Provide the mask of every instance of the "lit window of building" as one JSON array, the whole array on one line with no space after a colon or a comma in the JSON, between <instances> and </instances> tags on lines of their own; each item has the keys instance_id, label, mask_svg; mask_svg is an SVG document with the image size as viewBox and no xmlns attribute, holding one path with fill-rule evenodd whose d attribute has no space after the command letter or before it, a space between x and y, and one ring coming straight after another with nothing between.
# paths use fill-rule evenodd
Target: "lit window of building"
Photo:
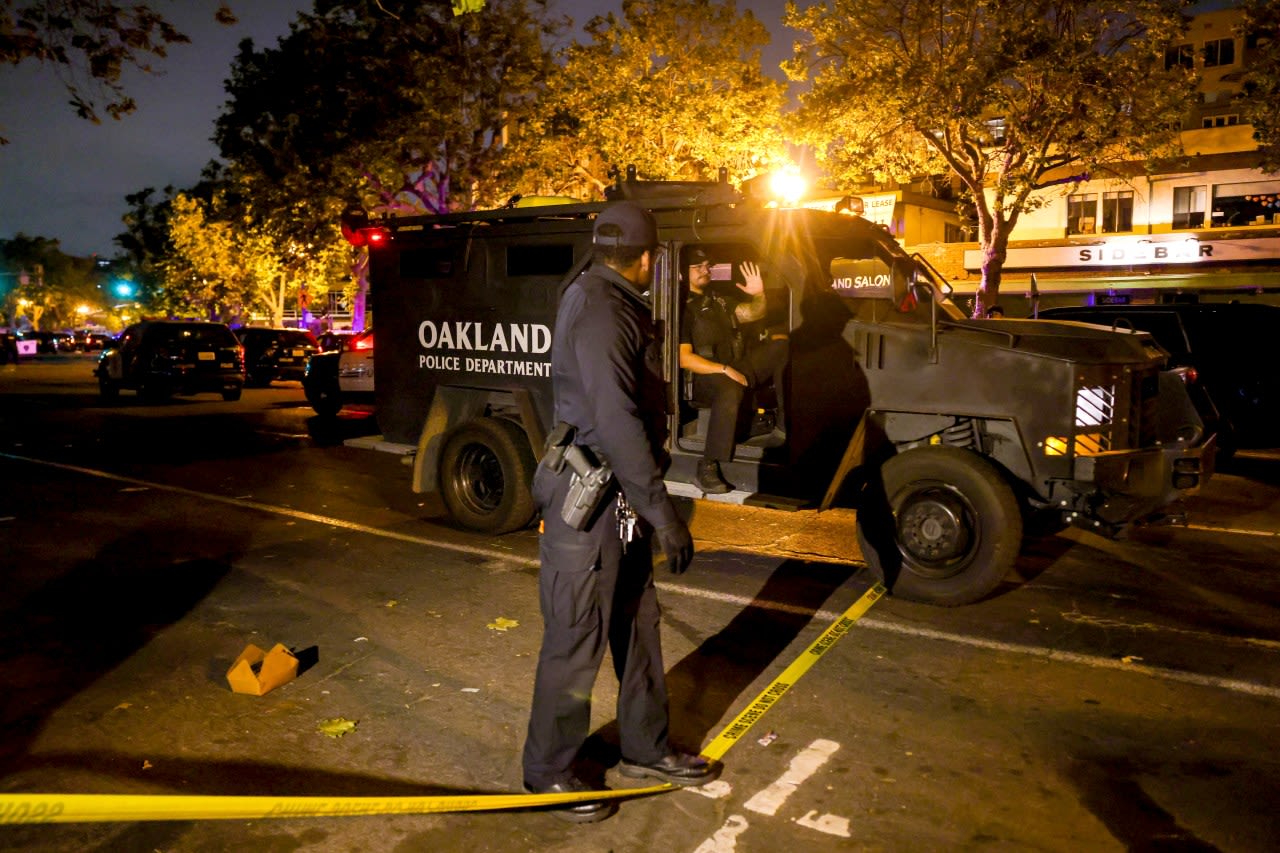
<instances>
[{"instance_id":1,"label":"lit window of building","mask_svg":"<svg viewBox=\"0 0 1280 853\"><path fill-rule=\"evenodd\" d=\"M1097 210L1097 193L1085 193L1068 196L1067 234L1090 234L1096 232Z\"/></svg>"},{"instance_id":2,"label":"lit window of building","mask_svg":"<svg viewBox=\"0 0 1280 853\"><path fill-rule=\"evenodd\" d=\"M1102 233L1109 233L1127 232L1133 229L1133 220L1134 195L1132 191L1103 192L1102 211Z\"/></svg>"},{"instance_id":3,"label":"lit window of building","mask_svg":"<svg viewBox=\"0 0 1280 853\"><path fill-rule=\"evenodd\" d=\"M1194 67L1194 46L1189 43L1172 46L1165 51L1165 68L1170 69L1176 66L1180 66L1190 68Z\"/></svg>"},{"instance_id":4,"label":"lit window of building","mask_svg":"<svg viewBox=\"0 0 1280 853\"><path fill-rule=\"evenodd\" d=\"M1207 188L1203 186L1184 186L1173 188L1173 212L1172 227L1176 229L1195 228L1204 228L1207 196Z\"/></svg>"},{"instance_id":5,"label":"lit window of building","mask_svg":"<svg viewBox=\"0 0 1280 853\"><path fill-rule=\"evenodd\" d=\"M1233 65L1235 61L1234 39L1229 38L1206 41L1203 49L1204 63L1205 67L1216 67Z\"/></svg>"}]
</instances>

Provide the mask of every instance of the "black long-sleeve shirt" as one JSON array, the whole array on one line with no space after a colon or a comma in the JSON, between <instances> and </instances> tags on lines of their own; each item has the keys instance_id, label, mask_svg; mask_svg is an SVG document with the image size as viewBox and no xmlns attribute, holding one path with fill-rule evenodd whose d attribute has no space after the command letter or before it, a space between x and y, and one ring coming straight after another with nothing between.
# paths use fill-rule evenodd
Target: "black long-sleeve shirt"
<instances>
[{"instance_id":1,"label":"black long-sleeve shirt","mask_svg":"<svg viewBox=\"0 0 1280 853\"><path fill-rule=\"evenodd\" d=\"M647 306L628 281L606 265L595 264L564 291L558 311L552 346L552 366L556 419L577 426L577 442L599 450L610 464L626 498L638 514L656 528L679 519L663 482L661 460L664 454L666 393L662 376L661 347Z\"/></svg>"}]
</instances>

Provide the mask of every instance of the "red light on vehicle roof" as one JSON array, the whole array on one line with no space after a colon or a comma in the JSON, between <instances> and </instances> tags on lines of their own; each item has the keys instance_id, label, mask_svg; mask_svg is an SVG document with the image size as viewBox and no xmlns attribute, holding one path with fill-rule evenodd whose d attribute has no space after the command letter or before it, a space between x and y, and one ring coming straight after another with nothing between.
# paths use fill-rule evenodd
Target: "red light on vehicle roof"
<instances>
[{"instance_id":1,"label":"red light on vehicle roof","mask_svg":"<svg viewBox=\"0 0 1280 853\"><path fill-rule=\"evenodd\" d=\"M374 341L372 333L358 338L354 341L353 348L359 350L368 350L374 348Z\"/></svg>"},{"instance_id":2,"label":"red light on vehicle roof","mask_svg":"<svg viewBox=\"0 0 1280 853\"><path fill-rule=\"evenodd\" d=\"M355 230L343 228L343 235L352 246L359 247L363 246L378 247L385 245L389 242L390 235L387 229L379 227L368 227Z\"/></svg>"},{"instance_id":3,"label":"red light on vehicle roof","mask_svg":"<svg viewBox=\"0 0 1280 853\"><path fill-rule=\"evenodd\" d=\"M1198 370L1194 367L1187 367L1185 375L1185 380L1186 384L1195 384L1198 380Z\"/></svg>"}]
</instances>

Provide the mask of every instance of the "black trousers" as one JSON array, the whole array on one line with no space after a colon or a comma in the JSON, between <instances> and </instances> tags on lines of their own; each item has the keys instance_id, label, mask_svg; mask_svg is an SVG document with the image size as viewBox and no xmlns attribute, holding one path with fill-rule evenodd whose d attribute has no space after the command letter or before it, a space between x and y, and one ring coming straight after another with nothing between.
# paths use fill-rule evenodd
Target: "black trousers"
<instances>
[{"instance_id":1,"label":"black trousers","mask_svg":"<svg viewBox=\"0 0 1280 853\"><path fill-rule=\"evenodd\" d=\"M778 400L779 426L784 423L782 412L783 375L789 352L789 346L786 340L771 339L748 348L743 357L731 365L748 379L749 389L723 374L694 374L692 398L698 404L711 410L703 457L707 461L728 462L731 458L742 415L742 404L748 389L753 390L773 379Z\"/></svg>"},{"instance_id":2,"label":"black trousers","mask_svg":"<svg viewBox=\"0 0 1280 853\"><path fill-rule=\"evenodd\" d=\"M655 762L668 753L668 702L659 631L661 613L653 583L651 537L629 542L624 553L616 528L613 501L586 531L571 530L561 519L558 511L569 483L568 467L557 477L540 467L535 477L534 495L541 495L545 528L540 544L539 590L544 632L535 679L532 707L523 754L524 783L539 788L563 779L589 734L592 690L607 646L619 684L616 710L622 757L643 763Z\"/></svg>"}]
</instances>

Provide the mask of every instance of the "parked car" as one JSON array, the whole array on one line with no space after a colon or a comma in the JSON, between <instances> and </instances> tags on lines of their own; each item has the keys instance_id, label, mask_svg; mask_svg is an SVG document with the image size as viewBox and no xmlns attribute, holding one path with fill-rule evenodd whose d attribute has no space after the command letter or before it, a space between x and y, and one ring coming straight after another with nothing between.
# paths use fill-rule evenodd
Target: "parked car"
<instances>
[{"instance_id":1,"label":"parked car","mask_svg":"<svg viewBox=\"0 0 1280 853\"><path fill-rule=\"evenodd\" d=\"M9 359L15 362L21 358L27 358L37 355L39 342L34 333L27 330L10 328L5 333L5 350Z\"/></svg>"},{"instance_id":2,"label":"parked car","mask_svg":"<svg viewBox=\"0 0 1280 853\"><path fill-rule=\"evenodd\" d=\"M207 322L147 321L129 326L100 354L95 371L103 398L114 399L121 389L131 389L150 398L163 398L173 394L193 394L203 392L218 392L227 401L239 400L245 380L243 347L227 324Z\"/></svg>"},{"instance_id":3,"label":"parked car","mask_svg":"<svg viewBox=\"0 0 1280 853\"><path fill-rule=\"evenodd\" d=\"M299 329L282 329L258 327L245 327L238 331L239 338L244 347L245 356L246 384L251 387L265 387L275 380L302 380L305 374L307 361L311 356L320 351L320 346L315 337L310 331Z\"/></svg>"},{"instance_id":4,"label":"parked car","mask_svg":"<svg viewBox=\"0 0 1280 853\"><path fill-rule=\"evenodd\" d=\"M340 352L347 349L351 341L358 333L347 330L331 330L320 334L317 338L321 352Z\"/></svg>"},{"instance_id":5,"label":"parked car","mask_svg":"<svg viewBox=\"0 0 1280 853\"><path fill-rule=\"evenodd\" d=\"M34 340L36 344L36 352L43 354L53 354L75 352L75 336L69 332L40 331L26 330L19 333L20 339Z\"/></svg>"},{"instance_id":6,"label":"parked car","mask_svg":"<svg viewBox=\"0 0 1280 853\"><path fill-rule=\"evenodd\" d=\"M5 364L11 361L16 362L19 356L18 345L18 336L16 331L12 331L7 328L0 328L0 364Z\"/></svg>"},{"instance_id":7,"label":"parked car","mask_svg":"<svg viewBox=\"0 0 1280 853\"><path fill-rule=\"evenodd\" d=\"M89 329L83 329L72 332L75 349L81 352L101 351L111 339L109 335Z\"/></svg>"},{"instance_id":8,"label":"parked car","mask_svg":"<svg viewBox=\"0 0 1280 853\"><path fill-rule=\"evenodd\" d=\"M351 336L342 352L324 352L312 357L309 361L303 384L306 397L318 415L333 416L346 405L372 407L374 400L374 334L371 328Z\"/></svg>"},{"instance_id":9,"label":"parked car","mask_svg":"<svg viewBox=\"0 0 1280 853\"><path fill-rule=\"evenodd\" d=\"M1161 305L1118 305L1051 308L1039 312L1039 318L1087 322L1099 325L1126 327L1148 332L1170 355L1169 366L1192 368L1220 417L1217 427L1218 443L1225 458L1237 447L1280 447L1280 373L1274 368L1274 336L1280 333L1280 307L1261 304L1221 303L1177 303Z\"/></svg>"}]
</instances>

